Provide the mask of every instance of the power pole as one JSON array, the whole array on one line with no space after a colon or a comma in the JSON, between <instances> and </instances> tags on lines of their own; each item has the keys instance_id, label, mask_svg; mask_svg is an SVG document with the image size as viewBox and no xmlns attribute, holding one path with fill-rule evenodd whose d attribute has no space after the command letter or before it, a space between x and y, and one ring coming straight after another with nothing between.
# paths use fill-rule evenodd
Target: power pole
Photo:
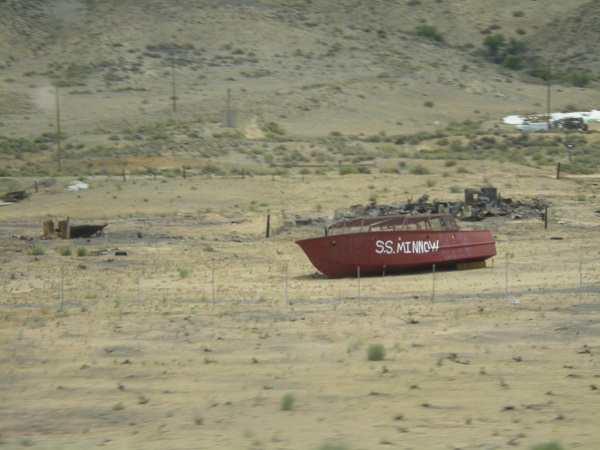
<instances>
[{"instance_id":1,"label":"power pole","mask_svg":"<svg viewBox=\"0 0 600 450\"><path fill-rule=\"evenodd\" d=\"M59 88L60 87L56 86L56 122L57 134L56 132L57 138L57 149L58 169L59 173L62 172L62 156L61 141L60 118L59 94Z\"/></svg>"},{"instance_id":2,"label":"power pole","mask_svg":"<svg viewBox=\"0 0 600 450\"><path fill-rule=\"evenodd\" d=\"M173 56L172 61L172 96L173 108L173 112L177 112L177 107L176 103L177 99L176 93L176 89L175 68L175 59Z\"/></svg>"},{"instance_id":3,"label":"power pole","mask_svg":"<svg viewBox=\"0 0 600 450\"><path fill-rule=\"evenodd\" d=\"M549 61L548 64L548 72L547 93L547 116L548 130L550 127L551 104L551 61Z\"/></svg>"}]
</instances>

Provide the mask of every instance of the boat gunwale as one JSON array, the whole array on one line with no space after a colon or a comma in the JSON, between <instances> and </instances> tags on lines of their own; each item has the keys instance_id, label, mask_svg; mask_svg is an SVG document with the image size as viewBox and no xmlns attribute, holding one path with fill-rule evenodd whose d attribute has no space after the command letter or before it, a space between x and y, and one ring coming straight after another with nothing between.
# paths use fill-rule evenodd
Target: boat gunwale
<instances>
[{"instance_id":1,"label":"boat gunwale","mask_svg":"<svg viewBox=\"0 0 600 450\"><path fill-rule=\"evenodd\" d=\"M384 228L395 230L397 226L402 230L410 230L409 226L415 226L414 231L460 231L455 219L451 214L420 214L418 215L388 215L368 217L364 217L339 221L333 224L328 227L328 234L332 234L335 230L337 234L384 231ZM432 228L431 222L439 219L441 228ZM425 224L424 228L419 227L420 224Z\"/></svg>"}]
</instances>

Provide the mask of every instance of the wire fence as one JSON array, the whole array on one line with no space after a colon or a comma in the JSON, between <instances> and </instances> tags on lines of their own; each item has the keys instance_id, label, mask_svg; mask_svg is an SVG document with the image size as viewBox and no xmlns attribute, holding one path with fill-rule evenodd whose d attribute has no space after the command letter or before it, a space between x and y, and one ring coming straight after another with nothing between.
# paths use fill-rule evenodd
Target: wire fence
<instances>
[{"instance_id":1,"label":"wire fence","mask_svg":"<svg viewBox=\"0 0 600 450\"><path fill-rule=\"evenodd\" d=\"M286 264L255 264L207 261L192 270L160 267L147 268L142 264L119 264L118 260L110 264L65 266L51 271L20 270L18 266L9 273L2 273L0 277L1 308L38 307L93 307L97 305L147 305L189 303L269 303L282 306L316 303L336 303L340 301L396 300L419 299L433 302L450 301L462 298L475 298L502 299L518 302L520 296L528 295L600 293L598 280L600 261L596 259L581 259L530 263L514 262L507 258L500 261L491 260L486 268L467 270L430 270L404 274L340 279L329 279L310 272L308 266L290 267Z\"/></svg>"}]
</instances>

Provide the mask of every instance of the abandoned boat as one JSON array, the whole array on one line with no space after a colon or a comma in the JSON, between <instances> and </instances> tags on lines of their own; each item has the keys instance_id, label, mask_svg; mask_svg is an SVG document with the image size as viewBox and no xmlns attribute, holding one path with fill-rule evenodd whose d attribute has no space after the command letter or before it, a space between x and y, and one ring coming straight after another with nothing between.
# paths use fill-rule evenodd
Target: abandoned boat
<instances>
[{"instance_id":1,"label":"abandoned boat","mask_svg":"<svg viewBox=\"0 0 600 450\"><path fill-rule=\"evenodd\" d=\"M325 236L300 240L296 241L318 271L331 278L337 278L387 274L435 266L440 267L456 266L465 263L477 263L470 267L485 267L485 260L496 255L495 240L489 230L460 230L452 214L427 214L425 215L396 215L358 218L337 222L327 227Z\"/></svg>"}]
</instances>

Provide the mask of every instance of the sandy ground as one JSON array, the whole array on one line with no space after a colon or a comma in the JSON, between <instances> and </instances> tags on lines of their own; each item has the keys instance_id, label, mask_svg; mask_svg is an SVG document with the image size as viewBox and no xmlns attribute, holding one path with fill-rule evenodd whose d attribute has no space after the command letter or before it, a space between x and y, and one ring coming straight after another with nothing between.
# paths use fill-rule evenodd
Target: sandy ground
<instances>
[{"instance_id":1,"label":"sandy ground","mask_svg":"<svg viewBox=\"0 0 600 450\"><path fill-rule=\"evenodd\" d=\"M2 208L1 241L1 439L5 448L43 448L296 449L337 448L470 449L521 448L556 440L565 448L594 449L600 441L600 337L597 179L554 179L552 171L483 163L469 163L470 173L443 178L438 167L439 183L428 188L422 175L395 175L158 179L91 178L88 191L62 193L66 179L27 200ZM477 186L483 174L495 181L501 195L522 201L543 194L551 204L548 230L539 219L488 220L463 226L491 228L497 241L498 256L483 269L329 281L317 274L293 240L322 233L323 222L337 209L367 203L369 194L377 191L381 203L406 200L428 191L436 198L461 197L448 192L451 185ZM77 223L108 223L105 236L68 241L41 239L43 220L70 217ZM386 349L383 361L369 361L368 348L378 343ZM295 216L316 218L313 226L293 226ZM271 214L271 237L265 238L267 214ZM295 400L288 410L282 405L286 395ZM35 245L44 247L44 255L31 254ZM70 256L60 255L65 246L73 249ZM115 256L115 250L127 251L127 256ZM576 201L581 192L588 200Z\"/></svg>"}]
</instances>

